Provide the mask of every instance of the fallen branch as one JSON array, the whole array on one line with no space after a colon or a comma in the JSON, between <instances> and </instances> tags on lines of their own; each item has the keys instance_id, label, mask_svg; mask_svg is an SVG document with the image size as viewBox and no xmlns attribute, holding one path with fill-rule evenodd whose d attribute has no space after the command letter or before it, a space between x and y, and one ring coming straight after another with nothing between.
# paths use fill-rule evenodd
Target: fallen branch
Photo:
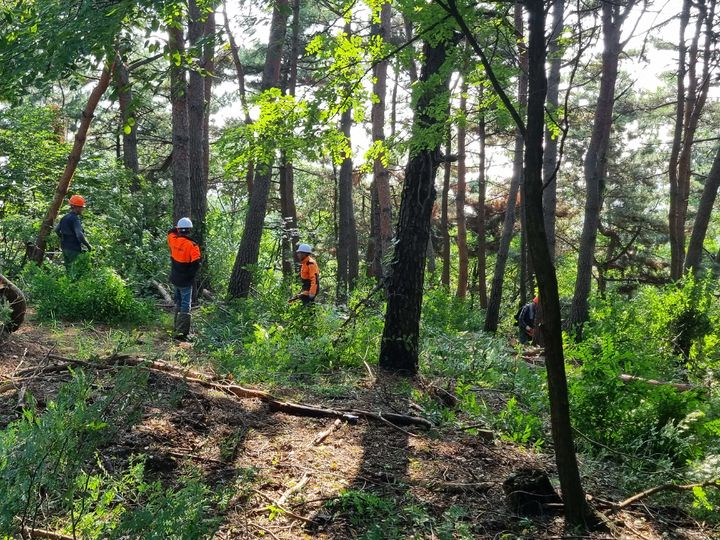
<instances>
[{"instance_id":1,"label":"fallen branch","mask_svg":"<svg viewBox=\"0 0 720 540\"><path fill-rule=\"evenodd\" d=\"M394 413L375 413L368 411L353 409L350 412L369 418L378 419L378 415L384 419L398 426L415 426L430 430L433 426L431 422L423 418L413 416Z\"/></svg>"},{"instance_id":2,"label":"fallen branch","mask_svg":"<svg viewBox=\"0 0 720 540\"><path fill-rule=\"evenodd\" d=\"M373 413L365 411L353 411L359 413L366 418L371 418L379 421L400 432L410 437L416 437L418 436L410 432L391 422L387 419L380 413Z\"/></svg>"},{"instance_id":3,"label":"fallen branch","mask_svg":"<svg viewBox=\"0 0 720 540\"><path fill-rule=\"evenodd\" d=\"M643 382L650 385L661 386L671 386L682 392L698 389L698 387L694 385L683 383L678 383L654 380L627 374L619 374L618 379L625 382Z\"/></svg>"},{"instance_id":4,"label":"fallen branch","mask_svg":"<svg viewBox=\"0 0 720 540\"><path fill-rule=\"evenodd\" d=\"M342 423L340 419L336 419L329 428L325 430L318 434L312 442L312 446L316 446L320 444L331 434L340 427Z\"/></svg>"},{"instance_id":5,"label":"fallen branch","mask_svg":"<svg viewBox=\"0 0 720 540\"><path fill-rule=\"evenodd\" d=\"M276 506L280 507L285 504L289 497L298 492L309 482L310 476L305 472L298 483L291 487L287 489L277 501L275 505Z\"/></svg>"},{"instance_id":6,"label":"fallen branch","mask_svg":"<svg viewBox=\"0 0 720 540\"><path fill-rule=\"evenodd\" d=\"M134 366L144 369L161 372L167 376L188 383L192 383L243 399L258 399L267 403L272 412L280 412L295 416L318 418L334 418L355 424L360 416L388 424L397 429L401 426L415 426L430 430L434 425L424 418L394 413L376 413L360 410L348 410L342 411L283 401L279 400L269 393L264 391L210 380L202 373L175 366L166 362L154 361L123 355L113 356L94 362L73 359L52 354L47 357L66 363L65 369L71 365L78 365L96 369L100 363L106 365L111 363ZM406 431L399 429L410 436L416 436Z\"/></svg>"},{"instance_id":7,"label":"fallen branch","mask_svg":"<svg viewBox=\"0 0 720 540\"><path fill-rule=\"evenodd\" d=\"M51 540L74 540L73 537L41 529L31 528L25 527L24 530L25 535L29 538L41 538Z\"/></svg>"},{"instance_id":8,"label":"fallen branch","mask_svg":"<svg viewBox=\"0 0 720 540\"><path fill-rule=\"evenodd\" d=\"M265 506L254 511L257 513L267 511L280 510L284 514L294 519L296 519L312 525L318 525L318 523L312 519L301 516L287 509L276 504L274 500L265 494L255 489L250 490L256 494L262 497L270 503L270 506Z\"/></svg>"},{"instance_id":9,"label":"fallen branch","mask_svg":"<svg viewBox=\"0 0 720 540\"><path fill-rule=\"evenodd\" d=\"M643 491L632 496L614 505L614 510L621 510L646 497L662 491L682 491L691 490L695 488L702 488L712 486L720 489L720 477L704 481L701 483L681 485L669 483L656 486Z\"/></svg>"},{"instance_id":10,"label":"fallen branch","mask_svg":"<svg viewBox=\"0 0 720 540\"><path fill-rule=\"evenodd\" d=\"M311 417L315 418L330 417L341 419L350 423L357 423L358 419L357 415L331 409L326 409L288 402L283 402L275 399L271 399L267 401L271 412L281 412L296 416Z\"/></svg>"},{"instance_id":11,"label":"fallen branch","mask_svg":"<svg viewBox=\"0 0 720 540\"><path fill-rule=\"evenodd\" d=\"M158 291L164 302L168 304L174 305L175 301L165 287L156 280L150 280L150 284L154 286L154 288Z\"/></svg>"}]
</instances>

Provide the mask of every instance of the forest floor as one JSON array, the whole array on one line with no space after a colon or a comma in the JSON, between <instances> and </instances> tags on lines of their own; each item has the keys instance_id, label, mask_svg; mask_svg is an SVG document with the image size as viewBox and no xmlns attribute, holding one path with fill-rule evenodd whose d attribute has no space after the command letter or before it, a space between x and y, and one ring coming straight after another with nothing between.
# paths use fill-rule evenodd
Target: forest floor
<instances>
[{"instance_id":1,"label":"forest floor","mask_svg":"<svg viewBox=\"0 0 720 540\"><path fill-rule=\"evenodd\" d=\"M149 391L140 422L120 432L101 453L106 470L123 470L131 454L147 455L146 474L170 484L186 470L194 470L215 493L226 489L230 494L216 538L329 539L457 538L538 539L580 538L597 539L708 539L720 536L677 509L656 505L649 498L618 513L600 503L597 508L607 516L607 528L583 536L564 531L562 516L550 514L533 518L519 518L508 511L501 483L511 474L529 466L543 469L556 479L553 455L525 449L491 436L482 437L459 427L425 431L410 427L399 429L385 423L361 419L355 424L274 413L259 399L242 399L157 371L149 371ZM17 418L29 392L42 409L71 377L61 357L89 360L98 379L114 367L98 360L118 352L118 331L108 327L84 325L41 325L30 321L0 346L0 429ZM378 378L368 369L322 385L300 383L292 388L265 388L279 398L327 408L413 413L408 382ZM122 354L164 361L212 375L211 364L190 346L170 340L166 331L156 327L133 333L133 342L122 341ZM582 479L595 501L620 500L609 477ZM314 440L334 424L336 428L320 444Z\"/></svg>"}]
</instances>

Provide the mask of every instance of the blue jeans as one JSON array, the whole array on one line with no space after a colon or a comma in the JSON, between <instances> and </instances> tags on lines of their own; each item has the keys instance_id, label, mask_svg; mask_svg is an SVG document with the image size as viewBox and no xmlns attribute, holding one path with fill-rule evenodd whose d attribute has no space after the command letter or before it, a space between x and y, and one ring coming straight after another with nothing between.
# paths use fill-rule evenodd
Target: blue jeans
<instances>
[{"instance_id":1,"label":"blue jeans","mask_svg":"<svg viewBox=\"0 0 720 540\"><path fill-rule=\"evenodd\" d=\"M190 313L191 304L192 296L192 286L182 287L175 286L175 300L176 308L179 312L186 313Z\"/></svg>"}]
</instances>

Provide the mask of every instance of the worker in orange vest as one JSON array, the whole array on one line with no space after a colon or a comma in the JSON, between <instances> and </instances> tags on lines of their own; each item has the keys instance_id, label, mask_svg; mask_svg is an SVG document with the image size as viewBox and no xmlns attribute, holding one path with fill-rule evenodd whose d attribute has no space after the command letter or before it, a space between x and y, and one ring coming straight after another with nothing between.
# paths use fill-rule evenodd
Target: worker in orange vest
<instances>
[{"instance_id":1,"label":"worker in orange vest","mask_svg":"<svg viewBox=\"0 0 720 540\"><path fill-rule=\"evenodd\" d=\"M175 315L174 334L176 338L185 339L190 332L191 322L191 316L190 312L192 297L192 293L195 277L199 269L201 258L200 247L189 236L193 227L192 221L188 217L183 217L177 223L176 227L169 230L167 236L171 259L171 266L170 281L175 287Z\"/></svg>"},{"instance_id":2,"label":"worker in orange vest","mask_svg":"<svg viewBox=\"0 0 720 540\"><path fill-rule=\"evenodd\" d=\"M87 204L83 196L75 194L69 198L70 211L62 218L54 229L60 238L60 244L65 266L68 270L72 264L83 251L91 251L92 247L85 237L81 216Z\"/></svg>"},{"instance_id":3,"label":"worker in orange vest","mask_svg":"<svg viewBox=\"0 0 720 540\"><path fill-rule=\"evenodd\" d=\"M316 261L312 256L312 247L307 244L300 244L296 251L296 256L301 265L300 272L300 276L302 283L302 288L300 293L295 295L289 299L288 304L300 299L306 306L313 303L319 291L319 286L320 272Z\"/></svg>"}]
</instances>

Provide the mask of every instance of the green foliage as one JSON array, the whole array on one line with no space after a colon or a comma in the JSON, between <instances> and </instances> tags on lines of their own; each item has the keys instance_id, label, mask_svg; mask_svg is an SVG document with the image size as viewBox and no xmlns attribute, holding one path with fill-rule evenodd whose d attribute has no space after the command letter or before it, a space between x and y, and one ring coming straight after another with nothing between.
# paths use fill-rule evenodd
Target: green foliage
<instances>
[{"instance_id":1,"label":"green foliage","mask_svg":"<svg viewBox=\"0 0 720 540\"><path fill-rule=\"evenodd\" d=\"M138 371L123 371L100 395L93 391L91 383L80 369L74 375L73 381L62 386L56 399L48 404L44 414L36 413L36 403L31 399L29 408L24 409L22 419L12 423L0 433L0 533L6 534L18 527L18 520L23 525L35 520L41 504L49 511L66 512L73 506L78 487L76 480L85 466L90 462L99 447L111 439L114 434L137 419L139 402L147 376Z\"/></svg>"},{"instance_id":2,"label":"green foliage","mask_svg":"<svg viewBox=\"0 0 720 540\"><path fill-rule=\"evenodd\" d=\"M653 287L642 288L631 303L612 294L594 307L590 323L585 328L583 341L578 344L566 339L566 357L577 365L570 371L569 385L574 426L584 435L577 440L587 451L623 463L625 481L634 488L652 483L680 479L705 479L718 474L716 457L720 449L716 433L720 420L720 396L711 388L683 392L669 385L653 385L641 381L623 382L618 377L622 372L649 379L671 380L688 377L697 384L706 380L708 370L718 369L717 342L717 308L710 283L696 283L690 280L683 284L672 285L660 290ZM678 336L682 336L689 355L680 350Z\"/></svg>"},{"instance_id":3,"label":"green foliage","mask_svg":"<svg viewBox=\"0 0 720 540\"><path fill-rule=\"evenodd\" d=\"M412 500L401 506L394 500L363 490L344 490L341 495L328 503L327 508L336 515L345 517L355 537L361 540L399 540L409 538L421 538L430 533L440 540L458 540L474 538L468 519L467 511L461 507L451 506L439 516L432 516L427 507Z\"/></svg>"},{"instance_id":4,"label":"green foliage","mask_svg":"<svg viewBox=\"0 0 720 540\"><path fill-rule=\"evenodd\" d=\"M66 274L61 267L49 265L41 267L29 266L25 274L26 288L31 301L36 306L37 314L40 319L87 320L98 322L148 322L153 314L153 307L146 301L137 300L129 286L112 268L106 267L92 268L92 261L90 255L81 255L74 263Z\"/></svg>"}]
</instances>

